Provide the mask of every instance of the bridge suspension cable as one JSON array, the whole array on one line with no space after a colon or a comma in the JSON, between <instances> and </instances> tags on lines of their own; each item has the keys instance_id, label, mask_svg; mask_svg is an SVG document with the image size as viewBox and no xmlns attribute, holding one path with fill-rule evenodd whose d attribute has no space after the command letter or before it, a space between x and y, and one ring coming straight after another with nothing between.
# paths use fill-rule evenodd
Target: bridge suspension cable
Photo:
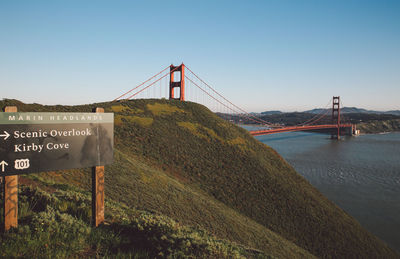
<instances>
[{"instance_id":1,"label":"bridge suspension cable","mask_svg":"<svg viewBox=\"0 0 400 259\"><path fill-rule=\"evenodd\" d=\"M220 97L226 102L232 106L236 108L236 110L233 109L226 105L222 102L218 100L211 95L192 80L187 77L186 78L191 81L191 83L195 84L198 88L202 89L205 93L211 97L219 103L226 107L232 111L238 113L238 114L242 113L246 115L245 117L250 119L255 122L270 126L272 126L272 123L270 123L255 116L249 113L243 109L234 104L226 98L223 96L207 83L203 80L188 67L186 65L186 69L191 73L202 83L207 87L213 92Z\"/></svg>"},{"instance_id":2,"label":"bridge suspension cable","mask_svg":"<svg viewBox=\"0 0 400 259\"><path fill-rule=\"evenodd\" d=\"M128 97L127 99L130 99L142 92L150 87L154 85L162 79L174 72L178 67L176 67L176 68L165 74L153 82L151 83L147 86L135 93Z\"/></svg>"},{"instance_id":3,"label":"bridge suspension cable","mask_svg":"<svg viewBox=\"0 0 400 259\"><path fill-rule=\"evenodd\" d=\"M316 123L326 117L331 111L331 109L324 109L324 113L323 114L319 114L321 115L317 118L316 117L313 121L303 124L306 125L312 125Z\"/></svg>"},{"instance_id":4,"label":"bridge suspension cable","mask_svg":"<svg viewBox=\"0 0 400 259\"><path fill-rule=\"evenodd\" d=\"M209 93L196 83L192 80L189 77L185 76L186 79L201 90L202 91L217 102L225 107L230 110L234 112L236 112L238 111L234 109L225 104ZM238 113L238 115L246 118L252 121L259 123L261 122L260 120L256 120L251 117L254 117L258 119L258 118L254 116L247 116L248 113L245 113L245 115ZM264 122L263 120L262 122Z\"/></svg>"},{"instance_id":5,"label":"bridge suspension cable","mask_svg":"<svg viewBox=\"0 0 400 259\"><path fill-rule=\"evenodd\" d=\"M342 112L341 114L341 118L340 116L341 122L341 123L345 123L347 118ZM343 108L344 108L344 106L342 102L342 99L340 99L340 107Z\"/></svg>"},{"instance_id":6,"label":"bridge suspension cable","mask_svg":"<svg viewBox=\"0 0 400 259\"><path fill-rule=\"evenodd\" d=\"M297 125L309 125L313 124L318 121L325 117L331 110L327 108L331 105L332 101L331 99L325 106L326 107L323 107L319 113L318 113L310 119L302 123Z\"/></svg>"},{"instance_id":7,"label":"bridge suspension cable","mask_svg":"<svg viewBox=\"0 0 400 259\"><path fill-rule=\"evenodd\" d=\"M161 74L170 67L168 66L153 76L148 79L137 86L126 92L113 100L113 102L118 100L122 98L124 96L140 87L144 85L148 82L155 78L156 77Z\"/></svg>"}]
</instances>

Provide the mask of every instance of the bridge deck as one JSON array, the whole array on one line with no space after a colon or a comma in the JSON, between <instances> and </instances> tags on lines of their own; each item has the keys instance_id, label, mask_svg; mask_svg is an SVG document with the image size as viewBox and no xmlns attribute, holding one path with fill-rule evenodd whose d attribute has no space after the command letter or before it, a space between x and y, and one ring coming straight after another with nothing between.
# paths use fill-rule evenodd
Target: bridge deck
<instances>
[{"instance_id":1,"label":"bridge deck","mask_svg":"<svg viewBox=\"0 0 400 259\"><path fill-rule=\"evenodd\" d=\"M266 135L270 134L287 132L304 131L310 130L327 129L337 129L339 125L333 124L325 124L323 125L302 126L295 126L278 128L265 130L261 130L249 131L251 135L255 136L262 135ZM342 124L341 123L340 128L351 128L353 124Z\"/></svg>"}]
</instances>

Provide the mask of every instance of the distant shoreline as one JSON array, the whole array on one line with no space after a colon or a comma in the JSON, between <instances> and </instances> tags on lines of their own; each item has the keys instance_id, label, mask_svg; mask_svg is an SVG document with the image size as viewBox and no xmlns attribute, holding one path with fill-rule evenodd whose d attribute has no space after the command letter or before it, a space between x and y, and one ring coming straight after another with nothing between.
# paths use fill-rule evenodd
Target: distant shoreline
<instances>
[{"instance_id":1,"label":"distant shoreline","mask_svg":"<svg viewBox=\"0 0 400 259\"><path fill-rule=\"evenodd\" d=\"M361 134L378 134L394 132L400 132L400 119L392 119L394 120L373 121L371 121L363 123L359 123L355 126L359 129Z\"/></svg>"}]
</instances>

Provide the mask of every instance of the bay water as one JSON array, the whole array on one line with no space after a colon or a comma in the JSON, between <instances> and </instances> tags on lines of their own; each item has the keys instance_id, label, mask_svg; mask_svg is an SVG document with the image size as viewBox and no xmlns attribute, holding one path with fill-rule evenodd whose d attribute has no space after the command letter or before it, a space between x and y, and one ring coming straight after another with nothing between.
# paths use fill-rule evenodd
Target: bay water
<instances>
[{"instance_id":1,"label":"bay water","mask_svg":"<svg viewBox=\"0 0 400 259\"><path fill-rule=\"evenodd\" d=\"M362 226L385 242L395 250L400 251L400 133L377 134L363 135L355 137L344 137L340 140L332 140L329 135L303 132L289 132L255 137L260 141L272 147L292 165L298 173L302 175L324 195L360 222Z\"/></svg>"}]
</instances>

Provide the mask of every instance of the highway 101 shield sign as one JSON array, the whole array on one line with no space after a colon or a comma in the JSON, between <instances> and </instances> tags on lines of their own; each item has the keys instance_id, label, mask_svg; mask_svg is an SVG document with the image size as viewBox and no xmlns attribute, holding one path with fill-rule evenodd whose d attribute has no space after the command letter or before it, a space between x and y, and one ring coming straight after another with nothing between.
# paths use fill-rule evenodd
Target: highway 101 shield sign
<instances>
[{"instance_id":1,"label":"highway 101 shield sign","mask_svg":"<svg viewBox=\"0 0 400 259\"><path fill-rule=\"evenodd\" d=\"M0 113L0 176L21 174L54 170L100 166L112 163L113 157L113 113L30 113L17 112L13 113Z\"/></svg>"}]
</instances>

